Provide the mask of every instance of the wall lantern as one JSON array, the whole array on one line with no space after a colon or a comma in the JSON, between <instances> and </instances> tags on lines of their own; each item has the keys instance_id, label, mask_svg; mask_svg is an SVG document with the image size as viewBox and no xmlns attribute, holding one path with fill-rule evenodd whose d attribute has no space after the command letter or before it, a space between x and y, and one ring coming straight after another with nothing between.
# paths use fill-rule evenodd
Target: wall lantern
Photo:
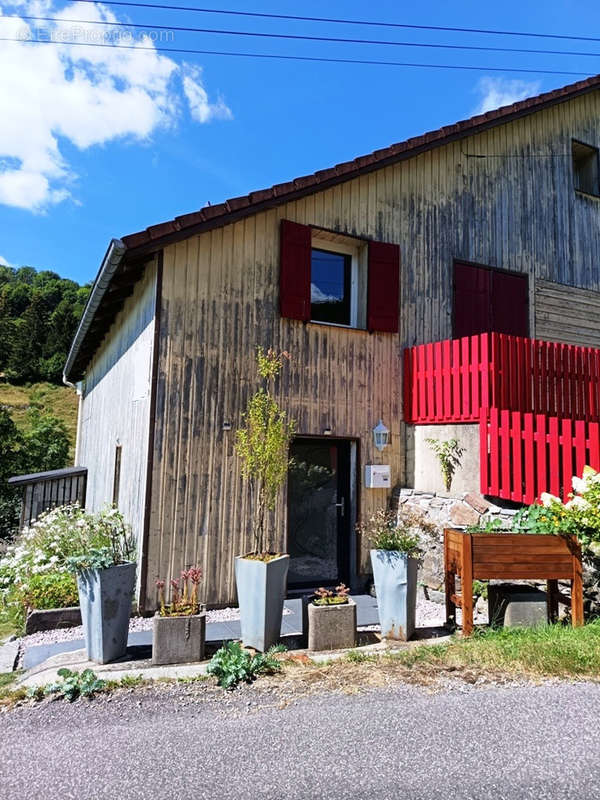
<instances>
[{"instance_id":1,"label":"wall lantern","mask_svg":"<svg viewBox=\"0 0 600 800\"><path fill-rule=\"evenodd\" d=\"M378 424L373 428L373 432L374 444L377 449L381 451L388 445L389 441L389 430L383 423L381 419L380 419Z\"/></svg>"}]
</instances>

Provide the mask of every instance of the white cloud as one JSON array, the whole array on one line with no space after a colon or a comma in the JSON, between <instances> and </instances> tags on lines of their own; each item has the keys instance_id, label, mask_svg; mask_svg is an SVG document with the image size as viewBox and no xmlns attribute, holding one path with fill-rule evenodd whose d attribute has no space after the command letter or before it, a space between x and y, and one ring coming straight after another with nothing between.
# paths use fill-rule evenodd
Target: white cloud
<instances>
[{"instance_id":1,"label":"white cloud","mask_svg":"<svg viewBox=\"0 0 600 800\"><path fill-rule=\"evenodd\" d=\"M183 87L193 118L202 123L208 122L212 119L232 119L232 113L223 100L219 98L216 103L210 103L205 89L202 82L202 69L194 65L185 64L183 74Z\"/></svg>"},{"instance_id":2,"label":"white cloud","mask_svg":"<svg viewBox=\"0 0 600 800\"><path fill-rule=\"evenodd\" d=\"M223 100L212 103L204 86L201 68L186 63L183 67L156 51L150 38L134 38L127 41L134 49L16 42L3 42L0 51L0 105L2 112L0 131L0 203L39 212L71 196L77 176L63 153L67 143L82 150L120 140L147 141L156 130L177 124L186 106L193 120L200 123L231 118L231 112ZM103 6L75 2L59 10L52 7L52 0L16 0L10 6L24 9L27 14L52 16L61 20L56 23L28 23L15 16L2 16L9 6L0 0L0 36L62 39L66 41L107 42L128 32L110 25L118 19ZM83 26L71 20L94 20L105 24ZM43 29L34 29L33 24L45 25Z\"/></svg>"},{"instance_id":3,"label":"white cloud","mask_svg":"<svg viewBox=\"0 0 600 800\"><path fill-rule=\"evenodd\" d=\"M480 101L472 114L481 114L519 101L539 93L541 85L539 81L528 81L513 79L484 77L479 80L475 90L480 96Z\"/></svg>"},{"instance_id":4,"label":"white cloud","mask_svg":"<svg viewBox=\"0 0 600 800\"><path fill-rule=\"evenodd\" d=\"M1 254L0 256L0 266L8 266L8 267L12 266Z\"/></svg>"}]
</instances>

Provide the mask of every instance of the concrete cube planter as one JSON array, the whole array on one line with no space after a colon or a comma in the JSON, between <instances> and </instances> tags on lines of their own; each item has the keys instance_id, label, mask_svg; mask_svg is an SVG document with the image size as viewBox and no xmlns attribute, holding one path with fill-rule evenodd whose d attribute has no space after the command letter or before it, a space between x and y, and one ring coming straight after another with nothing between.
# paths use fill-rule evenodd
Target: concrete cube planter
<instances>
[{"instance_id":1,"label":"concrete cube planter","mask_svg":"<svg viewBox=\"0 0 600 800\"><path fill-rule=\"evenodd\" d=\"M152 663L156 665L199 662L204 660L205 654L206 613L204 605L198 614L185 616L161 616L157 613L153 620Z\"/></svg>"},{"instance_id":2,"label":"concrete cube planter","mask_svg":"<svg viewBox=\"0 0 600 800\"><path fill-rule=\"evenodd\" d=\"M382 638L406 641L413 635L415 627L417 577L418 560L398 551L371 550L371 559L377 598Z\"/></svg>"},{"instance_id":3,"label":"concrete cube planter","mask_svg":"<svg viewBox=\"0 0 600 800\"><path fill-rule=\"evenodd\" d=\"M289 555L282 555L268 562L265 562L240 556L235 558L235 574L239 605L242 640L244 645L263 652L279 641L284 601L286 595Z\"/></svg>"},{"instance_id":4,"label":"concrete cube planter","mask_svg":"<svg viewBox=\"0 0 600 800\"><path fill-rule=\"evenodd\" d=\"M77 578L81 612L87 655L89 659L102 664L110 662L122 657L126 653L132 602L135 586L137 563L126 563L103 569L89 569L79 572Z\"/></svg>"},{"instance_id":5,"label":"concrete cube planter","mask_svg":"<svg viewBox=\"0 0 600 800\"><path fill-rule=\"evenodd\" d=\"M313 651L332 650L350 648L356 646L356 630L357 610L355 602L349 598L347 603L331 605L315 605L312 601L308 605L308 649Z\"/></svg>"}]
</instances>

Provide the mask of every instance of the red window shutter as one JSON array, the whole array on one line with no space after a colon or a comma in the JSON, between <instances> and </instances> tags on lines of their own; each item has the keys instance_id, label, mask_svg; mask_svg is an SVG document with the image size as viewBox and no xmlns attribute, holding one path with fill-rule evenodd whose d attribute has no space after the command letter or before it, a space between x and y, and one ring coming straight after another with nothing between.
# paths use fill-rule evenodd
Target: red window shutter
<instances>
[{"instance_id":1,"label":"red window shutter","mask_svg":"<svg viewBox=\"0 0 600 800\"><path fill-rule=\"evenodd\" d=\"M455 263L454 268L453 315L453 334L454 338L474 335L493 330L492 324L491 299L491 271L474 265L459 263Z\"/></svg>"},{"instance_id":2,"label":"red window shutter","mask_svg":"<svg viewBox=\"0 0 600 800\"><path fill-rule=\"evenodd\" d=\"M399 328L400 255L400 249L398 245L379 242L370 242L368 256L368 292L367 325L368 330L396 333Z\"/></svg>"},{"instance_id":3,"label":"red window shutter","mask_svg":"<svg viewBox=\"0 0 600 800\"><path fill-rule=\"evenodd\" d=\"M503 272L494 272L492 278L491 300L493 331L516 336L529 337L529 293L528 276Z\"/></svg>"},{"instance_id":4,"label":"red window shutter","mask_svg":"<svg viewBox=\"0 0 600 800\"><path fill-rule=\"evenodd\" d=\"M280 313L284 317L306 321L310 319L311 303L310 272L311 266L311 231L310 227L299 224L286 220L282 220L280 234Z\"/></svg>"}]
</instances>

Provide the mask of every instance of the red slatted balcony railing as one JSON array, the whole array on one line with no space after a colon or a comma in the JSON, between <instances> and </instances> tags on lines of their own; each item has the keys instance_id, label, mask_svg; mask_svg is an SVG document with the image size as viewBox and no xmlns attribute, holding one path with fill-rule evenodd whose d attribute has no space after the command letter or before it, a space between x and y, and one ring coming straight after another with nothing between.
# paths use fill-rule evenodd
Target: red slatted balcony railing
<instances>
[{"instance_id":1,"label":"red slatted balcony railing","mask_svg":"<svg viewBox=\"0 0 600 800\"><path fill-rule=\"evenodd\" d=\"M594 422L600 421L600 349L570 345L495 333L485 333L480 335L416 346L404 351L404 420L412 425L450 422L479 422L481 410L494 408Z\"/></svg>"},{"instance_id":2,"label":"red slatted balcony railing","mask_svg":"<svg viewBox=\"0 0 600 800\"><path fill-rule=\"evenodd\" d=\"M480 493L528 504L532 504L544 492L549 492L566 502L572 489L572 477L582 475L586 464L600 471L600 423L581 420L573 420L540 414L524 413L494 408L488 411L482 409L480 423Z\"/></svg>"}]
</instances>

